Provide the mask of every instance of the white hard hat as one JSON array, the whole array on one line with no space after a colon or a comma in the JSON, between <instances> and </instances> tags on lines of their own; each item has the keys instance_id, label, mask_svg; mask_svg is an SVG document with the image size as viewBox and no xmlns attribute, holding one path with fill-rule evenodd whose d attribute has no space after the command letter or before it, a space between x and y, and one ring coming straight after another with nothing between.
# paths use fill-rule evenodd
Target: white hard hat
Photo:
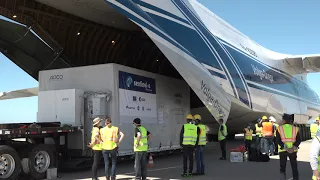
<instances>
[{"instance_id":1,"label":"white hard hat","mask_svg":"<svg viewBox=\"0 0 320 180\"><path fill-rule=\"evenodd\" d=\"M269 119L269 121L274 122L276 122L276 119L272 116L270 116Z\"/></svg>"}]
</instances>

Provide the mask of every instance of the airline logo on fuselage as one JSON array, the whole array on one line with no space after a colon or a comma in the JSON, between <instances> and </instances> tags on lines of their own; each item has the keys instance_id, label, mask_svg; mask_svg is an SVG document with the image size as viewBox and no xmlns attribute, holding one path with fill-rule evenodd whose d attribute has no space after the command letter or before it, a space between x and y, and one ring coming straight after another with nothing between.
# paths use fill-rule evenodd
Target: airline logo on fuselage
<instances>
[{"instance_id":1,"label":"airline logo on fuselage","mask_svg":"<svg viewBox=\"0 0 320 180\"><path fill-rule=\"evenodd\" d=\"M260 77L261 81L263 79L269 80L272 84L274 81L273 76L265 72L265 70L261 70L257 67L252 64L251 65L251 66L253 70L255 75Z\"/></svg>"},{"instance_id":2,"label":"airline logo on fuselage","mask_svg":"<svg viewBox=\"0 0 320 180\"><path fill-rule=\"evenodd\" d=\"M245 45L240 44L241 47L252 55L256 57L258 57L255 51L249 48L244 46Z\"/></svg>"},{"instance_id":3,"label":"airline logo on fuselage","mask_svg":"<svg viewBox=\"0 0 320 180\"><path fill-rule=\"evenodd\" d=\"M203 82L203 79L201 82L201 90L205 95L207 98L207 102L211 104L219 113L220 114L224 117L225 115L219 102L217 98L216 100L211 92L210 88Z\"/></svg>"}]
</instances>

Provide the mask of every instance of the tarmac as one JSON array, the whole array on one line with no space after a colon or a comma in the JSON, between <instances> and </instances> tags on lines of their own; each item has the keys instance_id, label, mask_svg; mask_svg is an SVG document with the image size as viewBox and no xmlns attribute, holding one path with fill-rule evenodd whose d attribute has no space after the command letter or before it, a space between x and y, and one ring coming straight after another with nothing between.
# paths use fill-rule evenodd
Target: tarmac
<instances>
[{"instance_id":1,"label":"tarmac","mask_svg":"<svg viewBox=\"0 0 320 180\"><path fill-rule=\"evenodd\" d=\"M279 172L280 168L279 163L279 156L271 156L269 162L230 162L230 154L229 150L235 148L244 143L243 141L243 137L236 137L236 139L227 142L227 148L228 152L227 156L227 160L219 160L221 153L218 142L210 142L207 146L205 152L205 169L206 175L200 176L186 177L188 178L181 177L182 169L182 154L177 154L164 157L154 157L154 167L148 169L148 180L157 180L161 179L166 180L180 180L185 179L208 180L253 180L257 179L262 180L269 180L280 179ZM311 140L302 142L298 153L298 167L301 180L306 180L311 179L312 173L309 161L309 152ZM134 170L133 161L119 163L116 170L117 174L117 179L125 180L134 179ZM74 172L58 173L62 177L58 180L69 180L73 179L82 180L91 180L91 169ZM287 179L290 180L292 176L290 162L287 160ZM104 167L101 166L98 173L100 177L99 180L105 180L104 173ZM194 172L196 168L196 164L194 162Z\"/></svg>"}]
</instances>

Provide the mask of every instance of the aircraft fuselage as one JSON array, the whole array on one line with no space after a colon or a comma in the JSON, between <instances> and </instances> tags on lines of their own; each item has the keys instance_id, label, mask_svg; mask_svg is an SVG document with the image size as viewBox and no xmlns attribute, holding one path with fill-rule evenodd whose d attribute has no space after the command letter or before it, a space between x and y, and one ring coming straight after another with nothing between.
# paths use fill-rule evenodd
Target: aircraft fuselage
<instances>
[{"instance_id":1,"label":"aircraft fuselage","mask_svg":"<svg viewBox=\"0 0 320 180\"><path fill-rule=\"evenodd\" d=\"M262 114L275 115L279 122L283 113L301 115L303 119L318 115L320 111L320 102L317 94L308 86L305 75L298 72L287 64L284 59L290 55L273 52L259 45L211 12L205 7L196 1L186 0L163 0L159 1L149 0L87 0L85 4L80 1L48 0L37 0L37 1L69 13L98 23L123 29L136 30L136 26L128 21L129 19L144 30L183 77L203 102L206 108L193 109L192 113L201 112L208 119L207 124L211 122L212 116L217 119L216 114L223 113L225 120L229 119L232 123L230 126L235 132L244 127L246 123L251 122Z\"/></svg>"}]
</instances>

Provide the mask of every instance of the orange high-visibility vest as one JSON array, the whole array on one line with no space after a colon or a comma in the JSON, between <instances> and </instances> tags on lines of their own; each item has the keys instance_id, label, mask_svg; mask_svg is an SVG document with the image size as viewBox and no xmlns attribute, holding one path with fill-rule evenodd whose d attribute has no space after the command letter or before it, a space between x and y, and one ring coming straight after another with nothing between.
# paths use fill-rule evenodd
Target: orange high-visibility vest
<instances>
[{"instance_id":1,"label":"orange high-visibility vest","mask_svg":"<svg viewBox=\"0 0 320 180\"><path fill-rule=\"evenodd\" d=\"M275 135L273 133L273 124L270 122L263 122L262 125L262 132L263 136L271 136Z\"/></svg>"}]
</instances>

